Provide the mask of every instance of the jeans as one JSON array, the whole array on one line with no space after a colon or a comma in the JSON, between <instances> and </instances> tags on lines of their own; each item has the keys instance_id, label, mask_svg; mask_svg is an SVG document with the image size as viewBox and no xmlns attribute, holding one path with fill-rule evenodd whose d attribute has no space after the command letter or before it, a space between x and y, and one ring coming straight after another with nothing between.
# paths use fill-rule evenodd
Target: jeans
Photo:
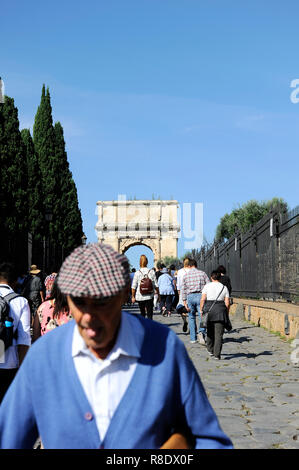
<instances>
[{"instance_id":1,"label":"jeans","mask_svg":"<svg viewBox=\"0 0 299 470\"><path fill-rule=\"evenodd\" d=\"M190 340L192 341L196 341L197 337L196 313L197 312L198 312L199 318L199 323L201 320L200 307L201 293L192 293L187 295L187 303L190 310L189 313L189 320L190 336ZM205 334L205 329L203 328L199 328L198 332L203 332L201 333Z\"/></svg>"},{"instance_id":2,"label":"jeans","mask_svg":"<svg viewBox=\"0 0 299 470\"><path fill-rule=\"evenodd\" d=\"M168 295L160 294L161 300L160 305L161 309L164 307L166 307L166 311L170 313L171 312L172 304L174 296L175 295Z\"/></svg>"}]
</instances>

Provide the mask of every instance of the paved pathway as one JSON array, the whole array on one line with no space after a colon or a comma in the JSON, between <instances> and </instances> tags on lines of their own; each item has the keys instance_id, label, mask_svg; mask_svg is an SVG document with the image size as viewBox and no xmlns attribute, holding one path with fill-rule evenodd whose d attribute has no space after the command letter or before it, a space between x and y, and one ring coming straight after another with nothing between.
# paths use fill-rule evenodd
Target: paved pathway
<instances>
[{"instance_id":1,"label":"paved pathway","mask_svg":"<svg viewBox=\"0 0 299 470\"><path fill-rule=\"evenodd\" d=\"M208 355L206 347L199 344L190 344L189 334L183 333L181 317L175 313L170 317L163 317L158 313L154 315L154 320L167 325L173 330L184 343L193 362L200 376L211 403L218 417L222 428L231 439L236 449L299 449L299 367L294 366L290 359L290 355L293 350L288 342L262 328L253 325L245 321L232 319L233 331L225 334L221 361L217 361ZM126 309L136 314L139 308Z\"/></svg>"}]
</instances>

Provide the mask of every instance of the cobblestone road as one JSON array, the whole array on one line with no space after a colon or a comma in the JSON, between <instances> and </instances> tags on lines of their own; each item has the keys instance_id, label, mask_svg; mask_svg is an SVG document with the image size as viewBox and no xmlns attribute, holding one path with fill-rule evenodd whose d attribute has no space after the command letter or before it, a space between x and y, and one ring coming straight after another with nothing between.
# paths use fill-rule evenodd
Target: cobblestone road
<instances>
[{"instance_id":1,"label":"cobblestone road","mask_svg":"<svg viewBox=\"0 0 299 470\"><path fill-rule=\"evenodd\" d=\"M299 449L299 367L295 367L291 361L290 356L292 350L291 345L280 337L250 323L232 317L233 331L225 334L221 361L217 361L208 355L206 348L198 343L190 344L189 334L183 333L181 317L175 313L168 317L163 317L159 314L154 314L154 320L167 325L173 330L184 343L193 362L200 376L211 403L217 415L223 430L229 435L236 449ZM127 310L133 313L139 312L137 308Z\"/></svg>"}]
</instances>

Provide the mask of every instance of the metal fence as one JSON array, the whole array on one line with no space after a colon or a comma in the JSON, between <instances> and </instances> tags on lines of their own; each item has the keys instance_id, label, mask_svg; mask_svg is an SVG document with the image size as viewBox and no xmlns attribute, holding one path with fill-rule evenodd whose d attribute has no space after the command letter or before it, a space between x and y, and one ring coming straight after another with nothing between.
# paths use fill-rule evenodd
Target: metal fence
<instances>
[{"instance_id":1,"label":"metal fence","mask_svg":"<svg viewBox=\"0 0 299 470\"><path fill-rule=\"evenodd\" d=\"M233 290L232 295L236 297L245 297L272 300L282 299L298 303L299 299L299 206L287 213L280 213L278 209L270 212L246 233L237 233L224 244L216 243L207 250L203 248L197 257L198 267L209 274L219 265L224 265L231 280Z\"/></svg>"}]
</instances>

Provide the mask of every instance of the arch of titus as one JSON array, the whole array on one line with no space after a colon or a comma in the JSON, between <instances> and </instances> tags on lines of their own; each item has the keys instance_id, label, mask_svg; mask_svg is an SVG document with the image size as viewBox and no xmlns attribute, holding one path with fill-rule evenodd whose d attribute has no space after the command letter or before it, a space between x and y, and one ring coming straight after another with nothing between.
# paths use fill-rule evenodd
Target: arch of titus
<instances>
[{"instance_id":1,"label":"arch of titus","mask_svg":"<svg viewBox=\"0 0 299 470\"><path fill-rule=\"evenodd\" d=\"M95 228L97 232L98 242L109 244L117 251L124 254L130 247L137 245L144 245L150 248L154 254L154 262L156 266L158 260L166 256L177 257L177 245L178 233L180 229L177 218L178 201L170 200L115 200L111 201L98 201L97 206L98 220Z\"/></svg>"}]
</instances>

